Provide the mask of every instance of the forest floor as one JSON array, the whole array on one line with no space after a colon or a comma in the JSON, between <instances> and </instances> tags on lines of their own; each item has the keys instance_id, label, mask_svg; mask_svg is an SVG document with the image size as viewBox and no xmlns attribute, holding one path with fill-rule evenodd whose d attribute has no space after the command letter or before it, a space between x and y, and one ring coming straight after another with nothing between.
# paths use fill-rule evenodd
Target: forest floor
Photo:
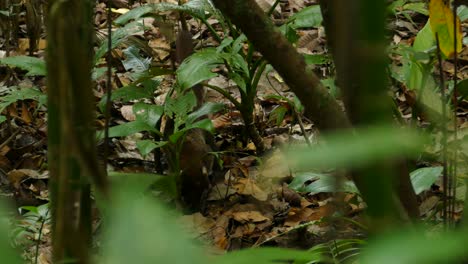
<instances>
[{"instance_id":1,"label":"forest floor","mask_svg":"<svg viewBox=\"0 0 468 264\"><path fill-rule=\"evenodd\" d=\"M216 130L214 139L217 161L216 180L207 196L202 210L181 215L179 220L182 227L216 252L269 245L292 248L306 248L335 239L364 239L367 234L364 212L366 207L353 184L345 179L346 191L335 197L331 178L341 173L336 171L293 172L286 161L283 150L295 145L306 143L306 138L314 145L320 136L313 124L299 113L295 113L290 101L294 101L294 96L282 79L274 70L269 70L260 78L255 103L255 122L266 145L267 152L259 157L253 143L246 139L243 122L239 111L223 96L212 90L206 91L206 101L225 104L225 110L209 116ZM47 139L47 118L44 97L38 96L34 100L18 98L0 99L5 121L0 124L0 136L3 142L0 147L0 183L2 195L15 202L15 207L36 206L48 203ZM415 92L406 85L401 76L408 61L398 47L411 46L427 22L427 7L421 2L421 9L396 7L388 22L390 47L390 84L392 95L404 124L414 123ZM412 176L417 177L417 169L430 168L419 173L430 176L430 180L419 187L424 189L418 193L421 217L436 229L442 226L442 217L440 207L443 192L441 174L440 148L432 148L414 164L415 172ZM136 142L145 137L145 132L129 136L112 138L112 150L108 158L108 170L129 173L152 173L156 171L153 154L141 155ZM323 83L337 99L342 99L334 83L334 70L326 45L326 38L322 27L298 29L297 50L303 54L323 55L323 62L313 65L313 71L323 79ZM152 60L170 66L171 43L154 20L147 18L145 31L135 32L131 36L147 45L153 55ZM25 71L8 69L0 64L0 93L7 94L11 87L36 88L45 95L46 87L45 77L27 76ZM131 74L122 63L125 59L124 51L132 42L125 42L114 50L114 86L118 89L131 83ZM198 50L219 45L213 38L205 26L195 19L188 19L188 23ZM316 5L315 1L290 0L281 2L272 16L279 23L306 7ZM132 108L135 102L113 102L111 126L136 120ZM27 55L29 47L25 19L20 19L17 46L12 47L10 56ZM175 80L174 75L165 75L151 103L162 105ZM456 109L461 139L467 135L468 104L465 96ZM50 256L50 227L46 224L42 232L39 263L47 263ZM226 89L236 99L241 98L234 82L219 74L207 83ZM95 23L98 34L106 35L106 3L97 3ZM459 80L467 80L468 50L466 43L459 55ZM19 233L15 239L19 246L27 245L29 257L35 253L29 242L37 240L37 233L30 232L22 238ZM452 80L454 73L453 60L445 60L442 65L446 80ZM105 75L96 80L96 103L104 97ZM430 120L422 113L415 118L417 127L432 129ZM41 38L34 56L44 58L46 42ZM460 184L457 188L457 201L463 201L467 186ZM5 57L5 37L0 35L0 58ZM462 203L457 202L453 216L457 220L461 217ZM337 212L338 207L344 220L330 222L329 217ZM99 129L104 127L103 115L97 107ZM122 1L122 7L114 13L114 19L124 10L126 1ZM257 0L267 8L275 1ZM462 28L466 31L468 20L462 20ZM460 175L466 175L466 168L460 167ZM437 78L437 66L430 73ZM172 31L178 26L174 23L169 26ZM440 132L434 130L435 139Z\"/></svg>"}]
</instances>

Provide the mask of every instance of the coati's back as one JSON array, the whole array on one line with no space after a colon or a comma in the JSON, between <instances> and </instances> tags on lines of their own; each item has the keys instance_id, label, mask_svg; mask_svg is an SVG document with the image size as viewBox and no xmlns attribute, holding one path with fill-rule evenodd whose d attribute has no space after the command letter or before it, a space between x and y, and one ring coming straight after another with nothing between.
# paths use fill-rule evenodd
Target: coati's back
<instances>
[{"instance_id":1,"label":"coati's back","mask_svg":"<svg viewBox=\"0 0 468 264\"><path fill-rule=\"evenodd\" d=\"M180 190L183 201L187 206L193 209L201 209L203 206L202 201L210 186L209 175L212 169L214 161L214 157L209 153L213 151L212 137L209 136L207 132L201 129L192 129L187 132L183 141L180 156L180 167L182 172L181 177L181 186ZM182 29L178 34L176 41L176 59L179 64L193 53L194 46L191 33ZM199 84L191 89L193 89L197 99L196 110L203 105L204 97L203 87Z\"/></svg>"}]
</instances>

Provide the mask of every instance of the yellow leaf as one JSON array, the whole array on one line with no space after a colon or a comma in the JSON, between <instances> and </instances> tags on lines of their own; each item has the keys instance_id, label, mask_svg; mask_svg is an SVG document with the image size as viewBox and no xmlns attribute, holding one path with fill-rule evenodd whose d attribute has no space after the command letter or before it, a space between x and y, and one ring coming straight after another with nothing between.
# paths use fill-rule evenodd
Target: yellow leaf
<instances>
[{"instance_id":1,"label":"yellow leaf","mask_svg":"<svg viewBox=\"0 0 468 264\"><path fill-rule=\"evenodd\" d=\"M454 33L456 28L457 49L456 47L457 52L460 52L462 47L462 34L461 32L460 21L457 15L456 20L456 25L454 29L454 19L452 11L449 6L446 5L443 0L431 0L429 4L429 8L430 24L433 32L435 36L438 35L440 48L443 54L447 57L451 57L455 54L454 47Z\"/></svg>"}]
</instances>

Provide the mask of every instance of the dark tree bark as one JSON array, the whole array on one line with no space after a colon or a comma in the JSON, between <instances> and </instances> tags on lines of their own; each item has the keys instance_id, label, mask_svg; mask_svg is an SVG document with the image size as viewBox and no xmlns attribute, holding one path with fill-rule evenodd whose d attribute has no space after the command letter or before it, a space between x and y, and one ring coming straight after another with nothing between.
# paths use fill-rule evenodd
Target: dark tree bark
<instances>
[{"instance_id":1,"label":"dark tree bark","mask_svg":"<svg viewBox=\"0 0 468 264\"><path fill-rule=\"evenodd\" d=\"M106 179L103 171L98 164L96 149L95 136L93 124L95 120L94 113L95 105L93 99L91 77L93 50L93 9L94 1L90 0L78 1L49 1L47 62L48 102L48 162L51 179L50 183L51 195L51 207L53 226L52 230L53 238L52 244L54 264L72 259L76 263L90 263L89 248L91 244L91 209L90 182L94 181L99 192L105 195L107 191Z\"/></svg>"}]
</instances>

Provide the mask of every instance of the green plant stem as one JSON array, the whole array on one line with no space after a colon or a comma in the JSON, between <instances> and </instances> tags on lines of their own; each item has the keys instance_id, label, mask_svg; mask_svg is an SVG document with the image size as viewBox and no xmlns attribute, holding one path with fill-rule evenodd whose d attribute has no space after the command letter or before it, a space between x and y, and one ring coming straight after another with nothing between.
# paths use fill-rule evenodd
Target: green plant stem
<instances>
[{"instance_id":1,"label":"green plant stem","mask_svg":"<svg viewBox=\"0 0 468 264\"><path fill-rule=\"evenodd\" d=\"M233 103L236 108L240 110L243 108L242 104L238 101L231 95L227 91L220 87L213 85L207 84L203 84L204 86L213 90L221 94L222 95L232 103Z\"/></svg>"},{"instance_id":2,"label":"green plant stem","mask_svg":"<svg viewBox=\"0 0 468 264\"><path fill-rule=\"evenodd\" d=\"M267 16L271 16L273 13L277 5L279 4L280 0L276 0L269 10L267 14L269 15Z\"/></svg>"},{"instance_id":3,"label":"green plant stem","mask_svg":"<svg viewBox=\"0 0 468 264\"><path fill-rule=\"evenodd\" d=\"M253 111L249 109L250 110L241 111L245 124L247 132L247 133L252 140L254 144L256 147L258 153L261 153L265 151L265 146L262 137L261 137L257 128L254 121L253 115Z\"/></svg>"},{"instance_id":4,"label":"green plant stem","mask_svg":"<svg viewBox=\"0 0 468 264\"><path fill-rule=\"evenodd\" d=\"M44 225L47 220L47 217L49 213L50 209L47 209L47 211L44 217L41 222L41 225L39 229L38 239L36 244L35 255L35 264L37 264L38 263L39 247L42 235Z\"/></svg>"},{"instance_id":5,"label":"green plant stem","mask_svg":"<svg viewBox=\"0 0 468 264\"><path fill-rule=\"evenodd\" d=\"M201 21L206 25L209 30L213 35L218 42L221 43L222 41L221 37L219 35L216 30L212 27L210 23L207 23L209 22L205 20Z\"/></svg>"},{"instance_id":6,"label":"green plant stem","mask_svg":"<svg viewBox=\"0 0 468 264\"><path fill-rule=\"evenodd\" d=\"M249 96L250 96L254 97L256 93L258 84L262 74L265 69L266 65L268 64L266 60L262 59L257 71L255 73L253 80L252 79L251 91L249 91Z\"/></svg>"}]
</instances>

